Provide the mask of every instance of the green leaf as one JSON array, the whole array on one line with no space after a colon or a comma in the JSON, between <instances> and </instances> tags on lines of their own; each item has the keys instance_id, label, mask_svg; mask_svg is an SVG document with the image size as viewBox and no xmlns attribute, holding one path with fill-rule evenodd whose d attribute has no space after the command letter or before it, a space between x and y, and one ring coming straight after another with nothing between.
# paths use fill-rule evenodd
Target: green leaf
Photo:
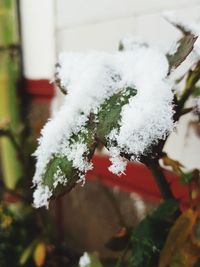
<instances>
[{"instance_id":1,"label":"green leaf","mask_svg":"<svg viewBox=\"0 0 200 267\"><path fill-rule=\"evenodd\" d=\"M106 138L109 133L115 128L117 128L121 117L121 111L123 106L128 103L131 97L136 95L137 91L134 89L129 87L112 96L101 105L100 110L97 116L97 122L98 120L97 129L97 138L104 144L106 144Z\"/></svg>"},{"instance_id":2,"label":"green leaf","mask_svg":"<svg viewBox=\"0 0 200 267\"><path fill-rule=\"evenodd\" d=\"M37 240L33 240L35 241L31 242L31 244L25 249L21 255L19 262L19 265L22 266L26 264L28 260L31 256L33 253L33 251L37 243Z\"/></svg>"},{"instance_id":3,"label":"green leaf","mask_svg":"<svg viewBox=\"0 0 200 267\"><path fill-rule=\"evenodd\" d=\"M182 184L186 184L190 183L193 179L194 177L194 173L193 172L189 172L187 173L183 173L181 177L180 178L180 183Z\"/></svg>"},{"instance_id":4,"label":"green leaf","mask_svg":"<svg viewBox=\"0 0 200 267\"><path fill-rule=\"evenodd\" d=\"M142 220L139 224L133 231L131 239L132 239L132 254L130 260L129 267L148 267L157 266L159 255L159 253L163 246L167 236L169 230L172 224L173 224L174 218L178 209L178 203L174 200L168 200L160 205L153 213Z\"/></svg>"},{"instance_id":5,"label":"green leaf","mask_svg":"<svg viewBox=\"0 0 200 267\"><path fill-rule=\"evenodd\" d=\"M117 128L120 118L121 111L123 106L129 102L129 98L136 95L136 90L130 87L119 91L119 93L115 94L108 99L101 105L99 113L96 115L92 114L91 113L87 123L83 129L77 133L72 135L69 141L69 146L80 142L86 144L88 151L87 155L85 155L85 159L89 162L91 159L97 145L97 142L100 142L106 145L106 138L107 136L113 128ZM79 170L73 167L73 162L69 160L66 156L55 155L48 164L45 172L43 176L43 184L49 187L49 189L53 191L53 195L57 196L66 192L70 191L77 183L81 174ZM58 184L55 189L54 182L54 175L57 171L59 169L68 180L67 181L66 185Z\"/></svg>"},{"instance_id":6,"label":"green leaf","mask_svg":"<svg viewBox=\"0 0 200 267\"><path fill-rule=\"evenodd\" d=\"M68 191L71 190L76 183L77 180L79 179L78 172L73 166L71 161L68 160L67 157L54 157L49 163L47 166L47 169L44 175L43 176L43 183L48 186L50 190L53 190L54 196L56 196ZM58 169L58 167L67 178L68 176L68 181L65 187L62 186L64 185L58 184L57 187L54 189L53 183L54 185L54 180L53 178L55 173L56 173Z\"/></svg>"}]
</instances>

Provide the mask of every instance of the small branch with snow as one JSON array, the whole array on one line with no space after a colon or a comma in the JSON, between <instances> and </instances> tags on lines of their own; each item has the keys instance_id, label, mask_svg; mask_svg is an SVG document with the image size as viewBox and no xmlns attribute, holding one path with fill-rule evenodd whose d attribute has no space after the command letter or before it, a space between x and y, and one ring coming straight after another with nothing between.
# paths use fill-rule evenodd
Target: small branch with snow
<instances>
[{"instance_id":1,"label":"small branch with snow","mask_svg":"<svg viewBox=\"0 0 200 267\"><path fill-rule=\"evenodd\" d=\"M92 168L91 160L98 143L105 145L109 151L112 165L108 169L118 175L125 172L127 160L141 160L150 158L150 162L157 157L158 149L162 149L167 137L174 129L174 93L172 89L172 84L169 80L169 74L185 60L192 50L196 39L193 33L185 36L178 42L177 47L170 55L165 55L157 49L146 44L134 41L130 45L130 40L121 45L121 51L111 54L102 52L80 53L63 53L59 58L56 77L58 86L65 92L63 105L54 117L43 128L38 148L35 154L37 158L36 172L33 181L36 190L34 194L35 207L48 206L49 199L73 188L79 180L83 181L87 171ZM159 179L157 181L165 197L173 197L169 189L163 190L165 179L155 166L147 163Z\"/></svg>"}]
</instances>

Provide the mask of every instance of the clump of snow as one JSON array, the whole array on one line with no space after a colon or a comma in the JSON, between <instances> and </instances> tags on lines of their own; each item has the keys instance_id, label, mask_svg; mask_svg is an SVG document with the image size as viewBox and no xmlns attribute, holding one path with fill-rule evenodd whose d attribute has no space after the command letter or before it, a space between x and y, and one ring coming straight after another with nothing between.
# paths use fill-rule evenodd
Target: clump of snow
<instances>
[{"instance_id":1,"label":"clump of snow","mask_svg":"<svg viewBox=\"0 0 200 267\"><path fill-rule=\"evenodd\" d=\"M173 128L172 113L173 115L172 101L173 95L171 91L171 86L169 82L166 78L168 67L166 59L158 53L152 54L151 50L147 48L140 49L135 56L134 62L137 62L132 72L128 73L131 76L126 79L133 79L138 94L130 99L128 104L122 108L120 126L118 130L114 129L109 135L108 138L111 144L117 143L121 153L132 154L132 159L137 159L144 154L150 145L155 144L158 140L166 137Z\"/></svg>"},{"instance_id":2,"label":"clump of snow","mask_svg":"<svg viewBox=\"0 0 200 267\"><path fill-rule=\"evenodd\" d=\"M83 256L80 257L79 263L79 267L87 267L91 262L90 258L87 252L84 252Z\"/></svg>"},{"instance_id":3,"label":"clump of snow","mask_svg":"<svg viewBox=\"0 0 200 267\"><path fill-rule=\"evenodd\" d=\"M166 20L175 25L179 25L185 29L185 31L191 32L193 35L198 37L194 45L194 50L193 50L197 57L197 61L198 60L200 59L200 24L190 21L189 21L184 17L183 19L182 17L177 15L175 11L168 11L163 13L163 16Z\"/></svg>"},{"instance_id":4,"label":"clump of snow","mask_svg":"<svg viewBox=\"0 0 200 267\"><path fill-rule=\"evenodd\" d=\"M34 202L34 207L37 208L42 207L40 206L45 206L47 209L49 205L49 199L50 199L52 195L52 191L51 189L50 191L48 186L45 186L41 184L40 185L39 184L33 194Z\"/></svg>"},{"instance_id":5,"label":"clump of snow","mask_svg":"<svg viewBox=\"0 0 200 267\"><path fill-rule=\"evenodd\" d=\"M133 50L120 52L112 54L101 52L79 53L65 53L60 55L57 76L59 79L62 87L67 89L68 94L64 98L64 102L59 111L55 113L53 118L47 122L42 131L42 136L39 140L39 146L35 154L37 158L36 170L33 182L37 188L34 194L34 202L36 207L44 205L47 206L48 200L52 193L44 187L42 179L49 161L56 156L65 157L72 162L73 166L80 172L80 180L84 180L84 176L87 171L92 168L92 164L87 160L89 153L87 146L83 140L71 143L71 136L85 130L89 117L90 113L97 114L105 100L110 98L114 94L129 87L133 88L137 90L137 95L129 98L129 103L123 107L118 128L113 130L107 138L111 148L115 142L118 151L122 152L134 154L136 158L143 154L150 145L165 137L173 129L173 111L172 106L173 94L171 90L171 85L168 81L167 76L169 66L165 55L157 49L145 46L136 46ZM119 174L124 172L125 163L118 159L112 149L110 152L113 164L109 169ZM69 177L62 176L58 176L59 183L65 184ZM58 185L54 178L54 186ZM41 194L45 191L44 195Z\"/></svg>"},{"instance_id":6,"label":"clump of snow","mask_svg":"<svg viewBox=\"0 0 200 267\"><path fill-rule=\"evenodd\" d=\"M110 160L112 164L111 165L108 169L109 169L109 171L119 176L123 174L125 174L126 164L127 166L127 161L120 156L120 150L116 147L110 147L109 150L110 156L111 154Z\"/></svg>"}]
</instances>

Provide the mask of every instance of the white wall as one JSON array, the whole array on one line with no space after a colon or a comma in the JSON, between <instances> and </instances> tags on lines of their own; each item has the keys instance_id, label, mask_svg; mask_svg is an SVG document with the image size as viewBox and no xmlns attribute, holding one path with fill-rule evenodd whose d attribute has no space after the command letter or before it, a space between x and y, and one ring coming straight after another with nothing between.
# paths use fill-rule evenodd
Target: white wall
<instances>
[{"instance_id":1,"label":"white wall","mask_svg":"<svg viewBox=\"0 0 200 267\"><path fill-rule=\"evenodd\" d=\"M164 10L174 9L182 14L192 18L198 18L200 13L200 0L170 0L166 1L160 0L94 0L76 0L72 1L68 0L57 0L57 45L58 51L65 50L76 50L103 49L108 51L117 49L119 39L128 34L135 34L140 35L148 40L161 44L169 43L177 33L160 15Z\"/></svg>"},{"instance_id":2,"label":"white wall","mask_svg":"<svg viewBox=\"0 0 200 267\"><path fill-rule=\"evenodd\" d=\"M117 49L119 39L130 34L138 35L151 42L168 48L179 35L178 31L166 22L160 15L163 11L171 9L176 10L178 14L187 18L194 19L200 21L200 0L122 0L72 0L56 0L56 37L57 52L68 50L77 51L96 50L114 51ZM181 121L181 123L177 130L177 134L173 134L168 143L166 149L171 156L182 161L188 168L199 167L200 161L200 143L193 132L190 139L185 139L187 130L187 124L191 116L185 116Z\"/></svg>"},{"instance_id":3,"label":"white wall","mask_svg":"<svg viewBox=\"0 0 200 267\"><path fill-rule=\"evenodd\" d=\"M21 27L22 33L23 60L24 62L24 74L27 79L52 79L54 75L54 66L56 58L55 55L56 50L55 49L55 0L20 0Z\"/></svg>"}]
</instances>

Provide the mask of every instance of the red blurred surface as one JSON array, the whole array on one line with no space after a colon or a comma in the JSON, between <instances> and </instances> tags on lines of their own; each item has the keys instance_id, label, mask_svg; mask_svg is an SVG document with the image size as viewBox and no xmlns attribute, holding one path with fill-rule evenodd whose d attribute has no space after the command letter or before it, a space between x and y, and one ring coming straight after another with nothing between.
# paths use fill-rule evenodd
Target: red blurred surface
<instances>
[{"instance_id":1,"label":"red blurred surface","mask_svg":"<svg viewBox=\"0 0 200 267\"><path fill-rule=\"evenodd\" d=\"M155 182L153 176L150 171L145 165L138 163L133 163L129 162L126 170L126 174L119 177L111 173L108 168L111 164L108 157L95 155L93 158L93 162L94 166L93 170L87 173L87 179L92 180L98 179L104 184L111 187L118 187L122 190L126 192L135 192L139 194L148 201L155 202L155 203L161 201L162 197L156 183ZM179 183L179 179L177 175L169 171L165 171L165 174L172 190L176 198L180 201L182 206L185 207L188 205L188 187Z\"/></svg>"},{"instance_id":2,"label":"red blurred surface","mask_svg":"<svg viewBox=\"0 0 200 267\"><path fill-rule=\"evenodd\" d=\"M51 100L54 95L54 84L49 81L50 80L42 79L38 80L30 79L26 79L25 82L26 90L27 92L31 97L33 101L42 102L47 102Z\"/></svg>"}]
</instances>

